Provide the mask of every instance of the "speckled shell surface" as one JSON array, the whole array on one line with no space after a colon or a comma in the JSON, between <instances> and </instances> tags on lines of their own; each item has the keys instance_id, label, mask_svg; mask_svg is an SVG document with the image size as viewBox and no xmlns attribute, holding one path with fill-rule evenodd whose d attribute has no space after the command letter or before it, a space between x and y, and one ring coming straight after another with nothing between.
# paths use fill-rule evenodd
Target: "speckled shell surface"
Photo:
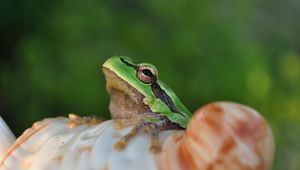
<instances>
[{"instance_id":1,"label":"speckled shell surface","mask_svg":"<svg viewBox=\"0 0 300 170\"><path fill-rule=\"evenodd\" d=\"M20 137L9 151L7 156L1 166L0 170L85 170L93 169L114 170L118 170L122 169L135 170L141 169L150 170L155 169L155 160L149 150L149 138L145 135L138 136L130 142L126 149L122 151L114 150L113 144L130 130L130 127L120 130L116 130L113 125L113 121L106 121L97 125L90 125L86 124L77 126L72 128L68 128L69 118L54 118L52 119L46 119L40 122L35 123L32 128L28 130ZM170 131L167 131L160 134L161 141L170 134Z\"/></svg>"},{"instance_id":2,"label":"speckled shell surface","mask_svg":"<svg viewBox=\"0 0 300 170\"><path fill-rule=\"evenodd\" d=\"M266 121L254 110L250 108L239 104L226 102L218 102L204 106L195 112L186 130L187 131L165 131L160 134L159 138L162 145L162 151L158 154L153 154L149 149L150 141L150 137L146 135L140 135L131 140L125 150L119 151L114 149L114 143L133 128L131 127L120 129L116 129L112 120L110 120L97 124L84 123L73 126L70 122L69 118L62 117L46 119L36 123L29 129L24 132L7 151L4 157L0 162L0 170L142 170L235 170L266 170L271 169L272 162L274 154L274 143L272 133Z\"/></svg>"}]
</instances>

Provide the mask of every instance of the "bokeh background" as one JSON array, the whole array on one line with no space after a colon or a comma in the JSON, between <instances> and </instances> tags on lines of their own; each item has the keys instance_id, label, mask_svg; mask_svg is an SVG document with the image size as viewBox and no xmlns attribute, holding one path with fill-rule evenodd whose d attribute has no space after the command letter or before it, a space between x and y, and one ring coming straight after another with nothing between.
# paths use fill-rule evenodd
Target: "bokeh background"
<instances>
[{"instance_id":1,"label":"bokeh background","mask_svg":"<svg viewBox=\"0 0 300 170\"><path fill-rule=\"evenodd\" d=\"M109 98L105 90L105 82L100 65L109 57L115 55L129 55L137 62L149 62L157 66L160 78L166 82L192 111L209 102L224 100L239 102L256 108L270 123L276 140L276 153L273 170L300 170L300 29L300 0L244 0L234 1L228 0L220 1L198 0L153 0L149 1L127 0L84 0L44 0L0 0L0 113L17 136L34 122L46 117L65 116L70 112L82 115L94 115L109 118L108 106Z\"/></svg>"}]
</instances>

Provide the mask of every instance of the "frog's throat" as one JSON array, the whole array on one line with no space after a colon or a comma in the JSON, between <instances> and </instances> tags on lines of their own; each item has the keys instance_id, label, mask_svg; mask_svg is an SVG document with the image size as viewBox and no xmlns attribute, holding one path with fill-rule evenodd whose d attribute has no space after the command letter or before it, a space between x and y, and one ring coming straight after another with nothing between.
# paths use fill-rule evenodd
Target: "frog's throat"
<instances>
[{"instance_id":1,"label":"frog's throat","mask_svg":"<svg viewBox=\"0 0 300 170\"><path fill-rule=\"evenodd\" d=\"M143 113L151 111L149 107L143 103L143 99L146 97L141 93L139 92L128 83L122 79L112 71L105 67L102 68L102 69L106 79L106 88L108 93L110 97L109 111L110 111L113 119L139 119L140 117Z\"/></svg>"}]
</instances>

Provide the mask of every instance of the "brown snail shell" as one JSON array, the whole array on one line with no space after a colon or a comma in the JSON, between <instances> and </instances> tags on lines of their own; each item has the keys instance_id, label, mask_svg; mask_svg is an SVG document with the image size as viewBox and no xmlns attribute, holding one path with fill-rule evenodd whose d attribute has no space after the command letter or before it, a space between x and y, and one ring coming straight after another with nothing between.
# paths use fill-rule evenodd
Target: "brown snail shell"
<instances>
[{"instance_id":1,"label":"brown snail shell","mask_svg":"<svg viewBox=\"0 0 300 170\"><path fill-rule=\"evenodd\" d=\"M170 169L208 170L264 170L271 169L274 153L274 142L271 130L266 121L254 110L246 106L234 103L226 102L217 102L205 106L196 111L187 128L186 132L180 139L174 138L168 139L164 143L163 147L166 152L164 154L160 155L158 161L161 169L165 170ZM163 161L166 160L170 160L170 157L173 157L174 161Z\"/></svg>"},{"instance_id":2,"label":"brown snail shell","mask_svg":"<svg viewBox=\"0 0 300 170\"><path fill-rule=\"evenodd\" d=\"M0 170L71 170L91 169L110 170L138 170L142 169L149 170L226 170L266 170L271 168L274 152L274 143L272 133L267 123L257 112L250 108L239 104L224 102L217 102L205 106L196 111L190 122L186 131L165 131L160 134L160 141L162 145L162 151L158 154L153 154L149 149L150 138L146 135L140 135L134 138L123 151L116 151L113 146L116 141L129 131L133 127L129 127L122 129L116 129L112 120L107 121L100 123L91 118L86 118L82 123L78 117L65 118L63 117L48 119L36 123L14 142L0 162Z\"/></svg>"}]
</instances>

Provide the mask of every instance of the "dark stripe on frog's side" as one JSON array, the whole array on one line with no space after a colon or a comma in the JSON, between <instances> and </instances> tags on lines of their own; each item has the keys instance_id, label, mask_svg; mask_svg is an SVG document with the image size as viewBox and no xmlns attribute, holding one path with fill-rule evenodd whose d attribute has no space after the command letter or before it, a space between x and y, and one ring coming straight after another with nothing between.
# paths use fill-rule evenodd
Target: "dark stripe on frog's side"
<instances>
[{"instance_id":1,"label":"dark stripe on frog's side","mask_svg":"<svg viewBox=\"0 0 300 170\"><path fill-rule=\"evenodd\" d=\"M178 113L182 115L184 115L183 113L178 110L171 98L160 86L157 81L154 81L151 85L152 92L153 92L155 96L163 101L169 108L172 112Z\"/></svg>"}]
</instances>

